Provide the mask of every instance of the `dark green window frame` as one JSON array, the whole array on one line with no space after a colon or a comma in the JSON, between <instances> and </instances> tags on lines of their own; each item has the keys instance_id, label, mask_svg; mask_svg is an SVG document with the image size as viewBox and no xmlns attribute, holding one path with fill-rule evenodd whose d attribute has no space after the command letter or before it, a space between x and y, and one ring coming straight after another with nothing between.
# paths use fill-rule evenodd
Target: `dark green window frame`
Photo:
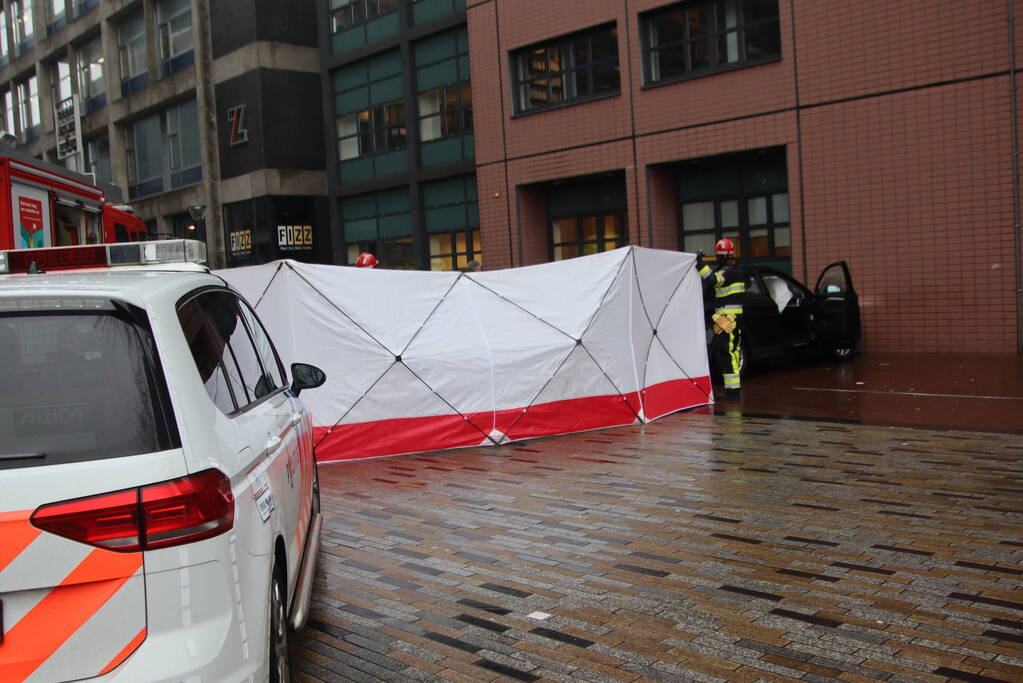
<instances>
[{"instance_id":1,"label":"dark green window frame","mask_svg":"<svg viewBox=\"0 0 1023 683\"><path fill-rule=\"evenodd\" d=\"M335 34L364 24L378 17L398 11L402 0L331 0L331 31Z\"/></svg>"},{"instance_id":2,"label":"dark green window frame","mask_svg":"<svg viewBox=\"0 0 1023 683\"><path fill-rule=\"evenodd\" d=\"M380 153L405 149L407 134L404 101L400 100L375 106L368 109L337 116L338 153L340 161L345 161Z\"/></svg>"},{"instance_id":3,"label":"dark green window frame","mask_svg":"<svg viewBox=\"0 0 1023 683\"><path fill-rule=\"evenodd\" d=\"M777 0L699 0L670 5L641 15L642 40L645 83L649 85L682 80L778 60L781 54L780 20Z\"/></svg>"},{"instance_id":4,"label":"dark green window frame","mask_svg":"<svg viewBox=\"0 0 1023 683\"><path fill-rule=\"evenodd\" d=\"M473 132L473 120L470 82L467 81L444 86L418 94L420 142L428 142L444 138Z\"/></svg>"},{"instance_id":5,"label":"dark green window frame","mask_svg":"<svg viewBox=\"0 0 1023 683\"><path fill-rule=\"evenodd\" d=\"M430 270L437 271L463 270L467 267L469 262L474 260L482 264L482 255L481 232L478 227L454 231L428 234L428 238L430 265Z\"/></svg>"},{"instance_id":6,"label":"dark green window frame","mask_svg":"<svg viewBox=\"0 0 1023 683\"><path fill-rule=\"evenodd\" d=\"M628 241L628 228L626 211L622 210L581 215L552 217L549 223L549 260L556 261L608 251L625 246Z\"/></svg>"},{"instance_id":7,"label":"dark green window frame","mask_svg":"<svg viewBox=\"0 0 1023 683\"><path fill-rule=\"evenodd\" d=\"M511 54L515 97L515 113L520 114L556 108L584 101L620 94L620 73L616 24L613 22L517 50Z\"/></svg>"}]
</instances>

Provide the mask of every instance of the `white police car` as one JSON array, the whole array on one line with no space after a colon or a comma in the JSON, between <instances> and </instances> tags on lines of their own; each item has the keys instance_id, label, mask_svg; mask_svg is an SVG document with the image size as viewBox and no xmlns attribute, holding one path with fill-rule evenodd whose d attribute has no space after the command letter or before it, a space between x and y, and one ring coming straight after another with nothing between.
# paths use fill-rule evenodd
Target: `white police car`
<instances>
[{"instance_id":1,"label":"white police car","mask_svg":"<svg viewBox=\"0 0 1023 683\"><path fill-rule=\"evenodd\" d=\"M305 623L320 535L319 497L310 420L297 394L324 382L323 373L311 365L292 364L290 381L269 336L248 304L220 278L186 259L205 260L204 246L197 242L169 241L0 252L0 303L0 681L64 681L97 678L103 681L193 681L288 680L287 629Z\"/></svg>"}]
</instances>

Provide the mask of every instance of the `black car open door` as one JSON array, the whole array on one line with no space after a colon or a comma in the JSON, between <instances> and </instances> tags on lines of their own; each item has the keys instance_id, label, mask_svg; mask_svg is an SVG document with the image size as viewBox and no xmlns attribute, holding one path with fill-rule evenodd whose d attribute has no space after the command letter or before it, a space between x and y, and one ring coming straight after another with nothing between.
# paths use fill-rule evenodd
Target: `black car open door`
<instances>
[{"instance_id":1,"label":"black car open door","mask_svg":"<svg viewBox=\"0 0 1023 683\"><path fill-rule=\"evenodd\" d=\"M860 339L860 318L858 298L853 286L848 267L845 261L839 261L831 264L824 269L818 280L814 291L823 320L823 332L832 346L840 355L854 351Z\"/></svg>"}]
</instances>

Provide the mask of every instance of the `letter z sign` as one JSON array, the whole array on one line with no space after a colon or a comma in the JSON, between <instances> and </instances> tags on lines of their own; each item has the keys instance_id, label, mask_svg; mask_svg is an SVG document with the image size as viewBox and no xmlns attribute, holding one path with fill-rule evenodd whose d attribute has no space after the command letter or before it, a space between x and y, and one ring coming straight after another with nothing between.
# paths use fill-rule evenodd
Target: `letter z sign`
<instances>
[{"instance_id":1,"label":"letter z sign","mask_svg":"<svg viewBox=\"0 0 1023 683\"><path fill-rule=\"evenodd\" d=\"M239 105L228 109L227 116L230 128L230 135L229 140L232 147L247 142L248 138L248 133L245 127L245 111L246 105Z\"/></svg>"}]
</instances>

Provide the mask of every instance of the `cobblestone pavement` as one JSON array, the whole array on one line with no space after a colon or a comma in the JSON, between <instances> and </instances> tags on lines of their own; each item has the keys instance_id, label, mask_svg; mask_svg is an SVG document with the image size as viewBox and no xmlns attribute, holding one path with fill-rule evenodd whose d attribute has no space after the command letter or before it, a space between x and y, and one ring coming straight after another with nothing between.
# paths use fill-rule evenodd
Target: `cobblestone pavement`
<instances>
[{"instance_id":1,"label":"cobblestone pavement","mask_svg":"<svg viewBox=\"0 0 1023 683\"><path fill-rule=\"evenodd\" d=\"M644 425L496 447L321 466L325 529L309 624L292 639L293 676L298 680L584 680L776 680L1019 680L1023 679L1023 447L1020 435L916 429L685 413Z\"/></svg>"}]
</instances>

